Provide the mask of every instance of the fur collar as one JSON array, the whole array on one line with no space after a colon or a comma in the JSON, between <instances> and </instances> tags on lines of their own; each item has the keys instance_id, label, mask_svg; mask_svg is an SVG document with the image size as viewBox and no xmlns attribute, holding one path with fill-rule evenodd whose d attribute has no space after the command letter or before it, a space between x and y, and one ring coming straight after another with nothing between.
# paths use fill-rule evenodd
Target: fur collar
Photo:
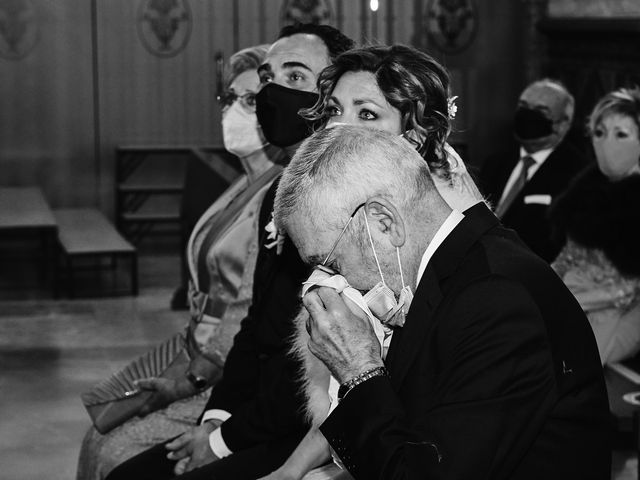
<instances>
[{"instance_id":1,"label":"fur collar","mask_svg":"<svg viewBox=\"0 0 640 480\"><path fill-rule=\"evenodd\" d=\"M567 237L584 247L601 249L621 273L635 276L640 275L640 175L633 175L616 182L609 181L594 164L582 172L570 185L565 193L558 197L550 211L551 218L556 234L563 237Z\"/></svg>"}]
</instances>

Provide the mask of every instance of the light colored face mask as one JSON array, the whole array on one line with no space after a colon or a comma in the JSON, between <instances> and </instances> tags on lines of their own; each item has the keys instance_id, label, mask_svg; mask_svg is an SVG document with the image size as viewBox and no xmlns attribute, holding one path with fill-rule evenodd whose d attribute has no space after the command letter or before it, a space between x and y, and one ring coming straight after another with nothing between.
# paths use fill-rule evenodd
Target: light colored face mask
<instances>
[{"instance_id":1,"label":"light colored face mask","mask_svg":"<svg viewBox=\"0 0 640 480\"><path fill-rule=\"evenodd\" d=\"M597 160L600 170L608 177L613 180L620 180L630 175L640 173L640 141L636 138L625 141L621 141L612 135L605 138L594 139L593 145Z\"/></svg>"},{"instance_id":2,"label":"light colored face mask","mask_svg":"<svg viewBox=\"0 0 640 480\"><path fill-rule=\"evenodd\" d=\"M398 247L396 247L396 252L402 286L402 290L397 301L394 293L386 284L374 246L366 213L364 213L365 223L369 240L381 279L381 281L377 284L364 295L364 299L370 309L373 313L383 324L391 326L403 326L405 322L406 316L413 298L413 294L409 285L405 285Z\"/></svg>"},{"instance_id":3,"label":"light colored face mask","mask_svg":"<svg viewBox=\"0 0 640 480\"><path fill-rule=\"evenodd\" d=\"M257 120L256 114L248 112L237 100L225 110L222 119L223 142L226 150L241 158L244 158L265 147L266 143L262 138L260 132L260 127Z\"/></svg>"},{"instance_id":4,"label":"light colored face mask","mask_svg":"<svg viewBox=\"0 0 640 480\"><path fill-rule=\"evenodd\" d=\"M353 213L322 264L316 267L307 281L303 283L302 297L313 286L327 286L335 289L340 293L344 293L348 298L362 309L371 319L376 318L378 322L390 327L403 326L413 297L410 285L405 285L398 248L396 250L400 272L401 280L403 287L397 301L394 292L386 285L372 239L367 218L365 213L365 222L370 243L381 279L379 283L363 295L358 290L351 288L344 277L336 274L329 268L325 266L353 218L359 209L366 204L361 204Z\"/></svg>"}]
</instances>

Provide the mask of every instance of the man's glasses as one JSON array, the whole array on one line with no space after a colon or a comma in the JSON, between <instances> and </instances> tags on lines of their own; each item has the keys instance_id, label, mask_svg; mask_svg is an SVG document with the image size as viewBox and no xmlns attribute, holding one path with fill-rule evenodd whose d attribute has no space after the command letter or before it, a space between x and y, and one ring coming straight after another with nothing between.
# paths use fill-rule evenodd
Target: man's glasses
<instances>
[{"instance_id":1,"label":"man's glasses","mask_svg":"<svg viewBox=\"0 0 640 480\"><path fill-rule=\"evenodd\" d=\"M339 242L344 235L348 227L356 214L366 203L362 203L357 206L351 215L349 219L334 243L331 249L320 266L317 267L326 267L327 262L328 262L336 248Z\"/></svg>"},{"instance_id":2,"label":"man's glasses","mask_svg":"<svg viewBox=\"0 0 640 480\"><path fill-rule=\"evenodd\" d=\"M246 92L245 94L241 95L236 94L233 90L228 90L217 96L217 99L223 109L230 107L237 99L246 108L253 111L255 110L256 100L256 93L252 92Z\"/></svg>"}]
</instances>

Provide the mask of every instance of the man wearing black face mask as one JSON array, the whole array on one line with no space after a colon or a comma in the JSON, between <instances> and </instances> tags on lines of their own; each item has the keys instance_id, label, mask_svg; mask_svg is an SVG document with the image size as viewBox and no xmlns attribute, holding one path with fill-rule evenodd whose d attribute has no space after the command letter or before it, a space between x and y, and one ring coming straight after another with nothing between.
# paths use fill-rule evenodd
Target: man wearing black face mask
<instances>
[{"instance_id":1,"label":"man wearing black face mask","mask_svg":"<svg viewBox=\"0 0 640 480\"><path fill-rule=\"evenodd\" d=\"M107 480L140 479L229 479L237 480L258 478L270 472L283 463L306 433L307 427L302 418L301 407L304 400L298 390L298 364L288 355L290 338L293 333L293 318L301 306L299 292L301 283L309 273L289 239L279 240L274 229L270 228L276 182L266 194L261 207L259 221L259 251L254 275L252 304L227 357L222 378L213 388L200 424L169 442L157 445L119 466L108 476ZM310 107L317 101L316 82L318 74L331 63L334 57L354 46L354 42L331 26L303 24L283 28L278 39L270 48L259 71L262 87L256 98L256 113L265 137L269 143L283 148L291 155L304 139L311 134L311 127L297 113L300 109Z\"/></svg>"},{"instance_id":2,"label":"man wearing black face mask","mask_svg":"<svg viewBox=\"0 0 640 480\"><path fill-rule=\"evenodd\" d=\"M494 155L486 160L480 172L480 182L483 192L494 207L497 215L505 226L513 228L532 250L548 262L552 262L563 247L551 235L547 211L554 197L565 190L569 182L584 166L586 162L584 155L567 141L566 135L571 126L574 108L574 99L562 84L554 80L544 79L533 83L524 90L520 97L514 119L514 134L517 145L511 151Z\"/></svg>"}]
</instances>

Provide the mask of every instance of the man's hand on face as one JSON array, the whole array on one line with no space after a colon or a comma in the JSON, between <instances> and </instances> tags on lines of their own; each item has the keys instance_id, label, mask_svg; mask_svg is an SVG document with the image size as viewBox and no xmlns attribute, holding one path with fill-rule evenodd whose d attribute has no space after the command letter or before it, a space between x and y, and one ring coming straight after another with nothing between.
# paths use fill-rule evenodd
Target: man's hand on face
<instances>
[{"instance_id":1,"label":"man's hand on face","mask_svg":"<svg viewBox=\"0 0 640 480\"><path fill-rule=\"evenodd\" d=\"M367 317L354 314L337 292L333 288L321 287L307 293L303 299L303 303L310 315L307 326L310 335L309 348L313 354L325 363L336 379L341 384L370 369L384 365L381 356L379 342Z\"/></svg>"},{"instance_id":2,"label":"man's hand on face","mask_svg":"<svg viewBox=\"0 0 640 480\"><path fill-rule=\"evenodd\" d=\"M168 451L167 457L168 459L177 461L174 470L175 475L180 475L218 460L218 458L211 449L209 442L209 435L223 422L219 421L207 421L201 425L193 428L166 445Z\"/></svg>"}]
</instances>

